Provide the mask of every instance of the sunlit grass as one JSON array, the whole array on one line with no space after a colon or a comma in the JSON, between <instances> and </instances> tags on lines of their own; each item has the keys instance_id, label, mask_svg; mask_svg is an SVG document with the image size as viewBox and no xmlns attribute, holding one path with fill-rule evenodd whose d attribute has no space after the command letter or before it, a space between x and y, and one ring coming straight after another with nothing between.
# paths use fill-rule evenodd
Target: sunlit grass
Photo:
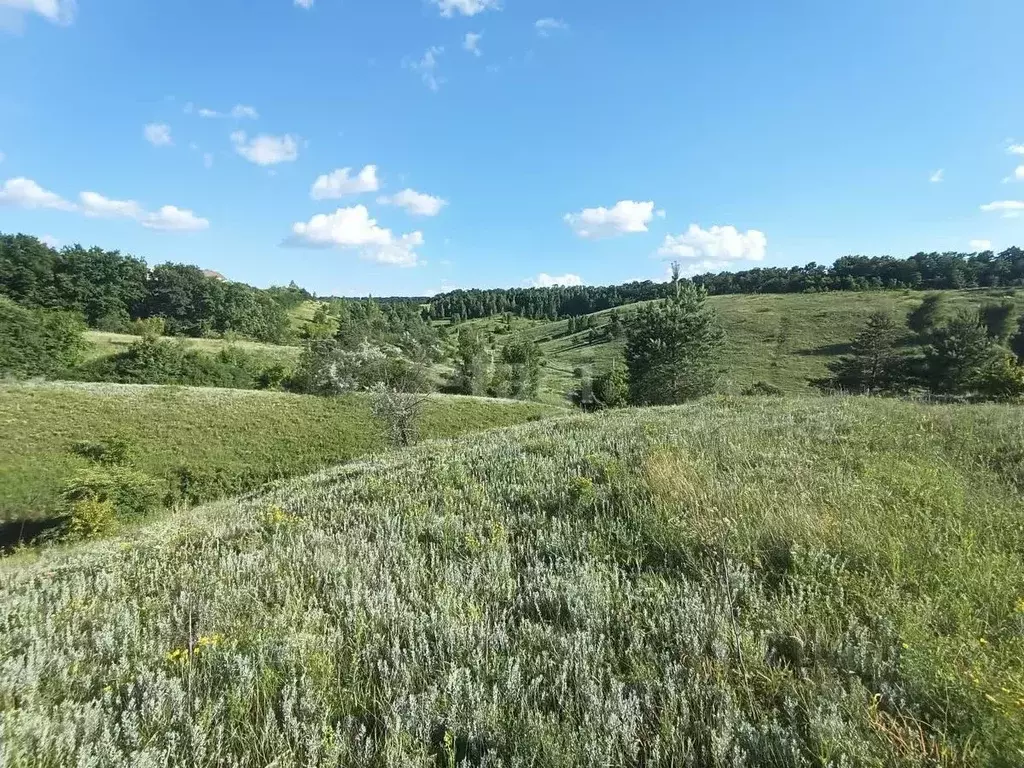
<instances>
[{"instance_id":1,"label":"sunlit grass","mask_svg":"<svg viewBox=\"0 0 1024 768\"><path fill-rule=\"evenodd\" d=\"M123 537L0 566L0 709L7 764L370 766L474 765L590 766L1013 766L1024 762L1024 470L1024 410L993 406L922 406L886 400L721 398L675 408L568 417L379 457L288 483L261 497L221 503L162 519Z\"/></svg>"}]
</instances>

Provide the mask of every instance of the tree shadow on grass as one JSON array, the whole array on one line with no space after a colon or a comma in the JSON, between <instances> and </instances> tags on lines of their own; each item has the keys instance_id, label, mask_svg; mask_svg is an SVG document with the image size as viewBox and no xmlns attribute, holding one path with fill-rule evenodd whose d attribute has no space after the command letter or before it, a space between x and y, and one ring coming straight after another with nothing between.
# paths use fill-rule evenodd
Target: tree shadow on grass
<instances>
[{"instance_id":1,"label":"tree shadow on grass","mask_svg":"<svg viewBox=\"0 0 1024 768\"><path fill-rule=\"evenodd\" d=\"M843 343L829 344L814 348L796 350L795 354L803 356L837 356L849 353L851 350L851 345L848 341Z\"/></svg>"},{"instance_id":2,"label":"tree shadow on grass","mask_svg":"<svg viewBox=\"0 0 1024 768\"><path fill-rule=\"evenodd\" d=\"M0 523L0 553L5 553L19 546L40 543L59 534L67 525L70 517L61 516L39 519L26 519L16 520Z\"/></svg>"}]
</instances>

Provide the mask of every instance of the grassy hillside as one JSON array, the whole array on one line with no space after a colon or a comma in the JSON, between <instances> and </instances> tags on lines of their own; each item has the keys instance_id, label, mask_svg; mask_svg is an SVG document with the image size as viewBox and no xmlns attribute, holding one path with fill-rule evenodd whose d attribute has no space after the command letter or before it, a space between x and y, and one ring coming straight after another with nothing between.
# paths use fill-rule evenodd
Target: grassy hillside
<instances>
[{"instance_id":1,"label":"grassy hillside","mask_svg":"<svg viewBox=\"0 0 1024 768\"><path fill-rule=\"evenodd\" d=\"M277 345L243 340L229 341L221 339L199 338L184 338L180 340L190 348L194 348L207 353L214 354L228 347L235 347L264 357L267 362L283 362L294 363L301 351L301 347ZM88 331L84 335L88 344L84 358L89 361L123 352L134 343L140 340L140 336L94 331Z\"/></svg>"},{"instance_id":2,"label":"grassy hillside","mask_svg":"<svg viewBox=\"0 0 1024 768\"><path fill-rule=\"evenodd\" d=\"M125 537L0 564L0 724L8 766L127 765L421 766L432 765L631 766L1011 766L1024 762L1024 410L1005 407L930 407L870 399L724 399L670 409L571 417L386 456L288 483L261 498L220 503L167 518Z\"/></svg>"},{"instance_id":3,"label":"grassy hillside","mask_svg":"<svg viewBox=\"0 0 1024 768\"><path fill-rule=\"evenodd\" d=\"M726 345L722 359L724 390L738 392L755 381L763 380L791 393L807 392L807 378L825 376L827 362L847 351L847 345L873 311L887 311L899 319L919 304L925 294L921 292L878 291L872 292L770 295L731 295L711 297L708 302L717 310L726 333ZM548 399L561 397L576 385L571 373L578 367L597 372L605 369L613 357L621 354L623 341L590 343L585 332L565 337L566 320L535 325L529 333L541 343L548 360ZM985 302L1012 298L1018 303L1018 311L1024 312L1024 292L1001 290L973 290L969 291L944 291L950 314L960 307L975 307ZM607 322L608 312L596 313L598 328ZM498 327L499 320L484 321L484 327ZM638 305L620 308L625 315Z\"/></svg>"},{"instance_id":4,"label":"grassy hillside","mask_svg":"<svg viewBox=\"0 0 1024 768\"><path fill-rule=\"evenodd\" d=\"M0 382L0 524L51 517L59 506L58 494L63 483L86 462L68 453L72 442L120 436L131 440L139 469L161 479L185 466L236 491L268 479L305 473L382 448L381 441L371 419L368 400L363 394L330 399L280 393L202 388L155 387L107 384L21 384ZM488 428L507 426L552 413L553 409L537 404L440 396L433 397L422 422L423 437L449 437Z\"/></svg>"}]
</instances>

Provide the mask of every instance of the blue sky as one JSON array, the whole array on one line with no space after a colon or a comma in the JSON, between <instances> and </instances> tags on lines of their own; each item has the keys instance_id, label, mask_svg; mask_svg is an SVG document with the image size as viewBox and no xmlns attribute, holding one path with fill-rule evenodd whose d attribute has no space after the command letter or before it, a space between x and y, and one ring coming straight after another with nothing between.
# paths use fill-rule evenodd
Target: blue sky
<instances>
[{"instance_id":1,"label":"blue sky","mask_svg":"<svg viewBox=\"0 0 1024 768\"><path fill-rule=\"evenodd\" d=\"M77 0L0 0L0 228L134 253L153 264L168 260L193 263L260 286L293 280L321 294L421 294L454 287L512 286L558 279L598 284L662 277L674 257L690 272L831 261L847 253L908 255L918 250L963 250L1024 244L1024 157L1024 83L1019 55L1024 6L1019 0L864 0L846 3L801 1L553 0Z\"/></svg>"}]
</instances>

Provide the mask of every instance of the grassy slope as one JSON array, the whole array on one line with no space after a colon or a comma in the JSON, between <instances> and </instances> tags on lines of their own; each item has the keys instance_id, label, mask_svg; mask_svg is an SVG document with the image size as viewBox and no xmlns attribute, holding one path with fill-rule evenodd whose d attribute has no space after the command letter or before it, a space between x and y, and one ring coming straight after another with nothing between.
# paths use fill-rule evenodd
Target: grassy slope
<instances>
[{"instance_id":1,"label":"grassy slope","mask_svg":"<svg viewBox=\"0 0 1024 768\"><path fill-rule=\"evenodd\" d=\"M105 384L0 384L0 522L48 517L58 505L59 488L83 462L66 451L72 442L122 435L134 442L140 469L159 478L181 464L232 473L246 470L280 476L302 474L379 449L380 441L370 417L367 397L359 395L330 399L280 393L196 388L157 387ZM507 426L554 411L538 404L435 396L427 409L421 430L425 437L448 437L487 428Z\"/></svg>"},{"instance_id":2,"label":"grassy slope","mask_svg":"<svg viewBox=\"0 0 1024 768\"><path fill-rule=\"evenodd\" d=\"M221 503L163 520L124 539L44 553L34 562L0 564L0 710L9 766L59 766L96 758L105 764L406 766L447 765L488 752L495 765L820 766L1018 765L1024 757L1024 501L1024 409L919 405L860 399L725 399L668 409L570 417L448 444L433 444L289 483L263 498Z\"/></svg>"},{"instance_id":3,"label":"grassy slope","mask_svg":"<svg viewBox=\"0 0 1024 768\"><path fill-rule=\"evenodd\" d=\"M245 340L227 341L222 339L202 338L181 338L181 341L190 347L207 353L214 354L227 347L236 347L245 351L258 354L266 358L268 362L295 362L301 351L301 347L269 344ZM84 336L89 345L85 354L85 360L89 361L123 352L132 344L140 340L139 336L93 331L87 331Z\"/></svg>"},{"instance_id":4,"label":"grassy slope","mask_svg":"<svg viewBox=\"0 0 1024 768\"><path fill-rule=\"evenodd\" d=\"M733 295L712 297L709 301L719 313L727 339L723 359L723 385L726 391L737 392L757 380L764 380L791 393L807 392L807 378L824 376L827 362L841 354L872 312L882 309L900 320L922 300L923 292L879 291L875 292L775 295ZM530 333L541 342L548 360L548 399L561 397L575 386L572 370L577 367L599 372L607 367L613 357L621 354L622 342L589 344L586 332L564 338L565 320L552 323L535 324ZM954 312L958 307L977 306L986 301L1005 299L1007 291L946 291L947 311ZM1016 292L1017 311L1024 311L1024 292ZM599 326L606 322L607 312L596 313ZM626 314L630 306L619 310Z\"/></svg>"}]
</instances>

